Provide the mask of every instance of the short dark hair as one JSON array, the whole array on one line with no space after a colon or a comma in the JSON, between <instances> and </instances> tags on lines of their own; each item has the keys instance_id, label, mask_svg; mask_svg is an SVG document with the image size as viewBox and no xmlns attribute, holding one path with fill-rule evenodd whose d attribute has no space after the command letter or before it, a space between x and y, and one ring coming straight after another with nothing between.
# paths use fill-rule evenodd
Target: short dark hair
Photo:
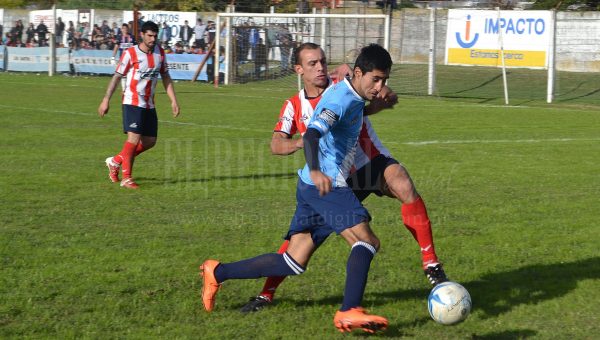
<instances>
[{"instance_id":1,"label":"short dark hair","mask_svg":"<svg viewBox=\"0 0 600 340\"><path fill-rule=\"evenodd\" d=\"M358 67L363 73L371 72L374 70L387 71L391 70L392 62L391 57L389 53L386 49L381 46L377 44L370 44L362 48L360 53L355 62L354 68Z\"/></svg>"},{"instance_id":2,"label":"short dark hair","mask_svg":"<svg viewBox=\"0 0 600 340\"><path fill-rule=\"evenodd\" d=\"M144 33L148 31L152 31L153 32L158 33L159 29L157 24L151 21L148 21L144 22L141 28L141 32Z\"/></svg>"},{"instance_id":3,"label":"short dark hair","mask_svg":"<svg viewBox=\"0 0 600 340\"><path fill-rule=\"evenodd\" d=\"M301 65L300 55L303 50L311 50L320 49L320 46L317 44L309 42L305 43L303 43L294 49L294 53L293 56L295 64L296 65Z\"/></svg>"}]
</instances>

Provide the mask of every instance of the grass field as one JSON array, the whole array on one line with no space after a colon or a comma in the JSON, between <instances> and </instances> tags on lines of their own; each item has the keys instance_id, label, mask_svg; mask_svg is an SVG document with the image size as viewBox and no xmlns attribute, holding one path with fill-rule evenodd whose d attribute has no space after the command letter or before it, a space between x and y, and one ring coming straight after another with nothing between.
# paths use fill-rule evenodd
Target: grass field
<instances>
[{"instance_id":1,"label":"grass field","mask_svg":"<svg viewBox=\"0 0 600 340\"><path fill-rule=\"evenodd\" d=\"M109 79L105 77L53 77L2 73L0 77L0 338L228 338L303 339L342 338L332 325L333 314L341 303L348 247L339 237L333 237L316 253L307 273L284 281L273 307L252 315L242 315L237 309L260 290L263 280L230 281L224 285L212 314L202 311L197 266L206 258L232 261L276 250L294 212L296 172L303 164L302 154L279 158L269 154L268 143L282 101L295 91L270 82L215 89L205 84L176 83L182 117L173 120L164 90L157 95L159 116L159 142L155 148L136 159L134 175L142 189L129 191L108 182L104 159L120 150L122 143L119 97L113 98L110 115L101 120L95 112ZM525 98L520 106L500 107L502 91L489 98L470 92L471 100L403 96L397 108L372 117L372 122L388 149L407 166L428 206L433 223L436 246L450 278L463 284L471 293L474 308L468 320L456 326L442 326L431 321L425 305L429 287L419 267L418 246L400 222L398 201L373 196L364 202L374 218L372 225L382 241L382 249L373 262L364 301L366 309L389 318L390 329L376 336L388 338L497 339L535 338L550 339L594 339L599 335L600 263L598 214L600 135L600 100L566 100L550 106ZM528 85L525 81L519 91L526 94Z\"/></svg>"}]
</instances>

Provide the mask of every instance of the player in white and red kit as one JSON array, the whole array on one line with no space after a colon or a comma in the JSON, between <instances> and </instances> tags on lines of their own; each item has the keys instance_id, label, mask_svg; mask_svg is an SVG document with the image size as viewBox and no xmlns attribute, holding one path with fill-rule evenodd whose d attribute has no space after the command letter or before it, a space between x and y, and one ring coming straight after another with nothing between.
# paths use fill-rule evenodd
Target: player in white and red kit
<instances>
[{"instance_id":1,"label":"player in white and red kit","mask_svg":"<svg viewBox=\"0 0 600 340\"><path fill-rule=\"evenodd\" d=\"M160 75L167 94L170 98L173 116L177 117L180 111L173 84L169 74L163 49L156 44L158 29L157 24L150 21L143 23L141 30L142 42L125 50L122 55L103 99L98 109L98 113L102 117L108 112L110 99L120 79L124 76L126 77L126 84L122 99L123 109L123 130L127 135L127 139L120 153L112 157L108 157L105 162L109 170L109 177L112 182L119 182L119 169L122 168L123 178L120 182L121 187L135 189L139 187L132 178L132 170L134 158L141 153L151 148L155 145L157 138L158 121L155 107L154 98L156 85Z\"/></svg>"},{"instance_id":2,"label":"player in white and red kit","mask_svg":"<svg viewBox=\"0 0 600 340\"><path fill-rule=\"evenodd\" d=\"M394 159L375 134L368 117L364 117L354 161L354 170L347 180L348 186L352 188L357 198L361 201L372 193L397 199L402 202L401 214L404 225L411 232L421 249L423 269L430 283L435 285L448 280L438 259L434 247L431 226L424 203L417 191L406 169ZM303 134L316 106L322 95L334 82L328 77L326 59L323 50L316 44L306 43L299 46L295 52L295 71L302 76L304 87L299 93L286 100L280 112L279 120L274 129L271 144L272 153L278 155L287 155L303 148L302 138L296 139L291 138L296 134ZM269 277L259 295L253 298L240 310L244 312L257 311L271 303L276 289L286 277ZM397 96L388 88L384 88L376 99L371 101L364 109L365 116L393 106L397 101ZM287 250L288 240L281 245L278 253L282 254Z\"/></svg>"}]
</instances>

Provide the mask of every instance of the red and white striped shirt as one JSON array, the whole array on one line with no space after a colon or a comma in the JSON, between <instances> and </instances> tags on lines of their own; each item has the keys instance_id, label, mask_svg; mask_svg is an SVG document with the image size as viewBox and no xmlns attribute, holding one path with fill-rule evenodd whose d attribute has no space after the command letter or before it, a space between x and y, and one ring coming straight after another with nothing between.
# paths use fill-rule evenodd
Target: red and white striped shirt
<instances>
[{"instance_id":1,"label":"red and white striped shirt","mask_svg":"<svg viewBox=\"0 0 600 340\"><path fill-rule=\"evenodd\" d=\"M136 45L125 50L121 56L115 72L127 77L126 78L126 87L123 94L123 104L136 106L144 108L154 108L154 94L159 75L168 73L164 50L160 46L156 45L151 53L145 53Z\"/></svg>"},{"instance_id":2,"label":"red and white striped shirt","mask_svg":"<svg viewBox=\"0 0 600 340\"><path fill-rule=\"evenodd\" d=\"M284 102L280 112L279 120L274 129L275 132L282 132L288 135L292 136L297 133L304 134L306 131L306 126L313 114L315 108L321 98L321 95L314 98L307 98L304 88L298 93ZM390 151L386 149L376 134L368 118L365 115L358 140L358 147L356 151L354 162L354 170L359 169L371 161L372 159L381 154L388 157L391 157ZM334 85L331 81L329 86Z\"/></svg>"}]
</instances>

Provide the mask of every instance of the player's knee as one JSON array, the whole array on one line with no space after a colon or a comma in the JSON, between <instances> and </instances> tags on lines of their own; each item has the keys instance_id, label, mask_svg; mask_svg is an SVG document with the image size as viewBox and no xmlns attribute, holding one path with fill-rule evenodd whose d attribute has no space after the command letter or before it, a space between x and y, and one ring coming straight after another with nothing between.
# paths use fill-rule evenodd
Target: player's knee
<instances>
[{"instance_id":1,"label":"player's knee","mask_svg":"<svg viewBox=\"0 0 600 340\"><path fill-rule=\"evenodd\" d=\"M373 235L368 243L372 245L375 249L377 251L379 251L380 247L380 240L374 235Z\"/></svg>"}]
</instances>

